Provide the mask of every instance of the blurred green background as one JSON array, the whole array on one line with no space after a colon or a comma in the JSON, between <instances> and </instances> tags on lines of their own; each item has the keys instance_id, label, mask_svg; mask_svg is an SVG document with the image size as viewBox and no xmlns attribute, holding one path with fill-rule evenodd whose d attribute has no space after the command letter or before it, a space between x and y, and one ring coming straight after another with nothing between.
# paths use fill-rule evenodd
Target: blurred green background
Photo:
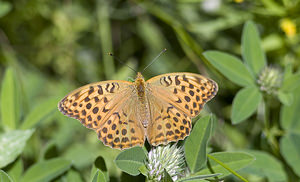
<instances>
[{"instance_id":1,"label":"blurred green background","mask_svg":"<svg viewBox=\"0 0 300 182\"><path fill-rule=\"evenodd\" d=\"M30 0L2 1L0 3L0 78L2 86L6 69L15 78L13 102L14 114L13 123L7 128L2 118L1 133L13 129L36 129L28 141L22 154L9 166L2 166L4 170L9 172L16 165L22 165L22 173L35 163L52 158L61 157L72 161L72 168L53 181L66 181L69 173L76 173L82 181L90 180L91 167L96 157L100 155L104 157L112 181L124 181L132 177L118 170L113 161L119 152L106 147L97 139L96 133L83 127L80 123L59 113L56 107L58 101L75 88L91 82L114 79L127 80L129 76L135 78L135 73L107 54L112 52L128 65L139 71L149 64L165 47L167 51L150 67L143 73L146 80L156 75L171 72L191 72L203 74L215 80L219 85L219 93L202 113L212 112L219 118L210 145L213 151L222 151L252 149L264 151L276 158L282 167L282 172L286 174L289 181L299 181L299 175L280 154L273 153L261 128L260 111L245 122L235 125L231 124L230 116L233 97L241 87L231 82L212 66L202 54L204 50L218 50L241 57L241 39L244 23L248 20L255 22L261 37L262 47L266 54L269 64L284 70L287 66L294 72L299 69L300 47L299 29L300 21L300 0L294 0L193 0L168 0L152 1L132 0L128 1L118 0L66 0L62 1L38 0ZM278 122L281 105L277 100L273 108L273 120ZM271 181L265 176L252 176L246 173L250 181ZM300 161L300 149L294 156ZM2 112L5 104L2 96ZM274 138L279 141L280 134ZM141 176L133 179L142 180Z\"/></svg>"}]
</instances>

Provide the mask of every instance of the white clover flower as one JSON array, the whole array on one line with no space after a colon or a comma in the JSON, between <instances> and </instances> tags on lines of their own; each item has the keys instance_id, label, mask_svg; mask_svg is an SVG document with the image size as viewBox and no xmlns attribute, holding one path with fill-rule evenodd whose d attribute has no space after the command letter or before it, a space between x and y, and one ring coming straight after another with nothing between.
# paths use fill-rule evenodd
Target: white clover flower
<instances>
[{"instance_id":1,"label":"white clover flower","mask_svg":"<svg viewBox=\"0 0 300 182\"><path fill-rule=\"evenodd\" d=\"M264 91L268 93L269 94L275 94L282 84L282 74L280 69L275 67L270 66L264 68L259 76L259 78L257 82L259 84L261 92L262 91Z\"/></svg>"},{"instance_id":2,"label":"white clover flower","mask_svg":"<svg viewBox=\"0 0 300 182\"><path fill-rule=\"evenodd\" d=\"M156 181L160 181L164 176L164 168L172 178L174 182L175 181L179 179L179 178L183 176L185 168L184 156L182 147L176 147L176 145L168 145L166 146L159 146L155 148L151 149L151 150L148 154L147 163L147 167L149 171L148 176L149 180Z\"/></svg>"}]
</instances>

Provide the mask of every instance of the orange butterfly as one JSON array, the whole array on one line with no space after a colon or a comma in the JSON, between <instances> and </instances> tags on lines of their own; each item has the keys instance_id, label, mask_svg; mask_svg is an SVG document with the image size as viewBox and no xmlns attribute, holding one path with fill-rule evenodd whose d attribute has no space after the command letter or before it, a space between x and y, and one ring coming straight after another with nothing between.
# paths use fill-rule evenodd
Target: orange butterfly
<instances>
[{"instance_id":1,"label":"orange butterfly","mask_svg":"<svg viewBox=\"0 0 300 182\"><path fill-rule=\"evenodd\" d=\"M212 80L198 74L190 73L170 73L157 76L145 81L142 75L138 72L137 77L134 82L115 80L106 81L89 84L79 88L69 94L60 101L58 107L63 114L79 120L83 125L96 131L100 140L106 145L113 148L124 149L138 145L143 146L146 138L151 145L166 144L173 141L182 140L189 135L192 127L190 118L195 117L199 114L205 103L214 97L218 90L218 85Z\"/></svg>"}]
</instances>

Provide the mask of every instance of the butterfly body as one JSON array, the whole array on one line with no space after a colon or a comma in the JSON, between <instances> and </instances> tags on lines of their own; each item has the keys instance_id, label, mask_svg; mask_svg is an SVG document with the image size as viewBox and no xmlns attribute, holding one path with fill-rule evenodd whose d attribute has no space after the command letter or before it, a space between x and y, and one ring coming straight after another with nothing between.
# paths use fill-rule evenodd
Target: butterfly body
<instances>
[{"instance_id":1,"label":"butterfly body","mask_svg":"<svg viewBox=\"0 0 300 182\"><path fill-rule=\"evenodd\" d=\"M116 80L106 81L89 84L73 91L60 101L59 106L59 110L64 114L68 116L79 120L83 125L96 131L100 140L106 145L114 148L123 149L138 145L142 146L146 138L151 145L167 144L172 141L182 140L189 135L191 128L191 118L197 116L207 101L214 97L218 89L217 83L201 75L190 73L170 73L157 76L145 81L141 73L138 73L134 82L122 81Z\"/></svg>"}]
</instances>

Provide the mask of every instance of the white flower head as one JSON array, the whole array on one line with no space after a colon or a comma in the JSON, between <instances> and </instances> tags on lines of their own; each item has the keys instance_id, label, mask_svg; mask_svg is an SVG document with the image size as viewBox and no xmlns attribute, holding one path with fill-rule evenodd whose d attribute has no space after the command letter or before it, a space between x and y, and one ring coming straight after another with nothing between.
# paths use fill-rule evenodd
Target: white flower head
<instances>
[{"instance_id":1,"label":"white flower head","mask_svg":"<svg viewBox=\"0 0 300 182\"><path fill-rule=\"evenodd\" d=\"M179 179L179 178L183 176L185 169L185 164L184 159L183 148L181 147L176 148L176 144L171 146L170 144L166 146L159 146L155 148L151 149L151 150L148 154L147 163L147 167L149 171L148 176L149 180L158 181L160 181L164 176L164 168L172 178L174 182L175 181Z\"/></svg>"}]
</instances>

